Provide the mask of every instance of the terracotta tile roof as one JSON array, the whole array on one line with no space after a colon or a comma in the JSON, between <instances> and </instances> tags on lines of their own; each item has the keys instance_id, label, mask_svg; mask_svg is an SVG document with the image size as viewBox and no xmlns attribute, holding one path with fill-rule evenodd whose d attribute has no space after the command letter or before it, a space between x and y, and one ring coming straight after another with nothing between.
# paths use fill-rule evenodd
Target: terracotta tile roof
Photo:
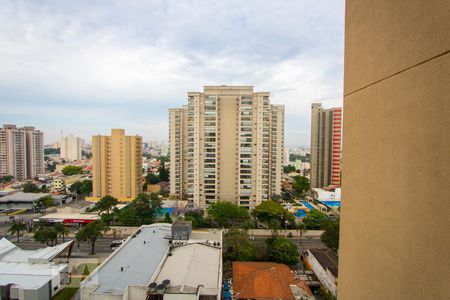
<instances>
[{"instance_id":1,"label":"terracotta tile roof","mask_svg":"<svg viewBox=\"0 0 450 300\"><path fill-rule=\"evenodd\" d=\"M313 294L305 282L301 280L295 279L294 274L287 265L268 262L233 262L233 283L234 297L237 299L290 299L295 300L291 290L290 285L296 285L305 291L309 295Z\"/></svg>"}]
</instances>

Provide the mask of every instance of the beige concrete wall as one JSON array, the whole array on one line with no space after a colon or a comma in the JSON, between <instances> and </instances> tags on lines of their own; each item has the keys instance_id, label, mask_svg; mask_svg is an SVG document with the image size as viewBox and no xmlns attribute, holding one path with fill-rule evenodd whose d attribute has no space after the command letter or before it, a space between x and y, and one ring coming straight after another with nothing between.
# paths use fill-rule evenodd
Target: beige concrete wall
<instances>
[{"instance_id":1,"label":"beige concrete wall","mask_svg":"<svg viewBox=\"0 0 450 300\"><path fill-rule=\"evenodd\" d=\"M344 115L343 175L342 180L341 235L338 292L338 299L450 299L450 197L450 134L450 80L450 1L388 1L348 0L346 15Z\"/></svg>"}]
</instances>

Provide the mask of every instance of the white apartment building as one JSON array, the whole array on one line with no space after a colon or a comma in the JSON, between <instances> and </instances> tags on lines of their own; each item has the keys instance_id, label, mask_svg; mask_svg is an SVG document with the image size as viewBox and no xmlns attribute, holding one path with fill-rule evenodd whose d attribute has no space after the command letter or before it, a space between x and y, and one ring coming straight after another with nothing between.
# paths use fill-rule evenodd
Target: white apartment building
<instances>
[{"instance_id":1,"label":"white apartment building","mask_svg":"<svg viewBox=\"0 0 450 300\"><path fill-rule=\"evenodd\" d=\"M18 128L14 125L3 125L3 128L0 128L0 176L10 175L14 176L16 180L21 180L36 177L45 172L44 165L44 153L43 132L29 126Z\"/></svg>"},{"instance_id":2,"label":"white apartment building","mask_svg":"<svg viewBox=\"0 0 450 300\"><path fill-rule=\"evenodd\" d=\"M82 158L81 153L82 148L84 144L84 140L71 134L69 135L61 138L59 143L60 149L60 157L63 159L67 159L73 161L78 160Z\"/></svg>"},{"instance_id":3,"label":"white apartment building","mask_svg":"<svg viewBox=\"0 0 450 300\"><path fill-rule=\"evenodd\" d=\"M188 92L188 105L169 110L169 128L171 195L185 199L197 207L204 209L210 204L219 201L229 201L250 209L281 192L281 180L284 155L284 105L270 105L268 92L254 92L252 86L204 86L204 92Z\"/></svg>"}]
</instances>

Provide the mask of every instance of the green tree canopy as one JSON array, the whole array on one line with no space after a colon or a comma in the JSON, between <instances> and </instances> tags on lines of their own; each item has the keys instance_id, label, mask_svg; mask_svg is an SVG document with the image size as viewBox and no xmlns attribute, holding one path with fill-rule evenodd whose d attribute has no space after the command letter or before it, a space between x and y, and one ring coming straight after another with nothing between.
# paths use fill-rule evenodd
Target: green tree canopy
<instances>
[{"instance_id":1,"label":"green tree canopy","mask_svg":"<svg viewBox=\"0 0 450 300\"><path fill-rule=\"evenodd\" d=\"M324 229L328 222L328 220L325 214L315 209L311 211L307 212L305 217L304 217L302 221L305 225L306 229L311 230L317 230Z\"/></svg>"},{"instance_id":2,"label":"green tree canopy","mask_svg":"<svg viewBox=\"0 0 450 300\"><path fill-rule=\"evenodd\" d=\"M85 195L85 196L89 195L92 191L93 187L92 186L92 180L89 180L88 179L81 181L77 181L70 185L72 186L69 187L69 191L78 195Z\"/></svg>"},{"instance_id":3,"label":"green tree canopy","mask_svg":"<svg viewBox=\"0 0 450 300\"><path fill-rule=\"evenodd\" d=\"M37 185L33 183L28 182L23 185L23 192L26 193L39 193L40 191L40 190Z\"/></svg>"},{"instance_id":4,"label":"green tree canopy","mask_svg":"<svg viewBox=\"0 0 450 300\"><path fill-rule=\"evenodd\" d=\"M68 166L67 166L62 169L62 173L67 176L68 175L82 174L83 172L82 168L78 166L74 166L70 165Z\"/></svg>"},{"instance_id":5,"label":"green tree canopy","mask_svg":"<svg viewBox=\"0 0 450 300\"><path fill-rule=\"evenodd\" d=\"M150 184L156 184L160 182L161 180L159 176L155 174L150 172L150 173L147 174L146 179L147 183Z\"/></svg>"},{"instance_id":6,"label":"green tree canopy","mask_svg":"<svg viewBox=\"0 0 450 300\"><path fill-rule=\"evenodd\" d=\"M95 244L98 238L102 236L105 231L109 229L108 228L102 221L98 220L90 223L85 226L81 229L80 229L76 235L76 239L79 241L85 241L91 244L91 255L95 254Z\"/></svg>"},{"instance_id":7,"label":"green tree canopy","mask_svg":"<svg viewBox=\"0 0 450 300\"><path fill-rule=\"evenodd\" d=\"M83 180L81 183L80 191L82 195L86 195L87 197L91 192L92 194L93 189L93 185L92 180L86 179L87 180Z\"/></svg>"},{"instance_id":8,"label":"green tree canopy","mask_svg":"<svg viewBox=\"0 0 450 300\"><path fill-rule=\"evenodd\" d=\"M253 214L259 221L264 222L268 224L275 224L274 221L275 219L278 223L285 220L293 221L293 216L288 211L284 209L282 205L274 201L264 201L259 205L254 208Z\"/></svg>"},{"instance_id":9,"label":"green tree canopy","mask_svg":"<svg viewBox=\"0 0 450 300\"><path fill-rule=\"evenodd\" d=\"M286 165L288 166L284 166L283 169L284 173L287 174L291 173L296 171L296 170L295 166L291 165Z\"/></svg>"},{"instance_id":10,"label":"green tree canopy","mask_svg":"<svg viewBox=\"0 0 450 300\"><path fill-rule=\"evenodd\" d=\"M215 222L221 227L227 227L235 225L235 223L241 223L241 222L249 219L249 215L248 211L244 208L230 202L222 201L224 202L219 202L212 204L208 210L209 215L211 215Z\"/></svg>"},{"instance_id":11,"label":"green tree canopy","mask_svg":"<svg viewBox=\"0 0 450 300\"><path fill-rule=\"evenodd\" d=\"M154 222L157 214L159 214L162 206L162 203L157 194L153 193L149 195L144 193L137 195L137 198L124 208L119 211L119 221L122 225L129 226L134 226L144 224L150 224Z\"/></svg>"},{"instance_id":12,"label":"green tree canopy","mask_svg":"<svg viewBox=\"0 0 450 300\"><path fill-rule=\"evenodd\" d=\"M65 237L67 237L70 232L70 230L65 226L61 223L58 223L53 226L55 227L53 227L59 237L62 237L63 241L63 244L65 241Z\"/></svg>"},{"instance_id":13,"label":"green tree canopy","mask_svg":"<svg viewBox=\"0 0 450 300\"><path fill-rule=\"evenodd\" d=\"M206 219L204 218L203 213L202 211L190 211L185 213L185 219L186 221L190 221L192 222L192 226L193 228L197 228L208 227L209 225Z\"/></svg>"},{"instance_id":14,"label":"green tree canopy","mask_svg":"<svg viewBox=\"0 0 450 300\"><path fill-rule=\"evenodd\" d=\"M41 208L44 206L46 208L54 206L54 201L52 196L51 195L47 195L40 198L36 201L36 205Z\"/></svg>"},{"instance_id":15,"label":"green tree canopy","mask_svg":"<svg viewBox=\"0 0 450 300\"><path fill-rule=\"evenodd\" d=\"M14 176L10 175L5 175L7 176L0 176L0 183L6 183L10 182L14 180Z\"/></svg>"},{"instance_id":16,"label":"green tree canopy","mask_svg":"<svg viewBox=\"0 0 450 300\"><path fill-rule=\"evenodd\" d=\"M299 254L297 248L297 246L288 240L284 238L275 238L271 243L269 253L269 257L272 261L286 264L291 265L298 263L299 259Z\"/></svg>"},{"instance_id":17,"label":"green tree canopy","mask_svg":"<svg viewBox=\"0 0 450 300\"><path fill-rule=\"evenodd\" d=\"M296 191L297 195L301 195L308 190L310 186L310 182L308 178L304 176L296 176L293 178L294 180L292 187Z\"/></svg>"},{"instance_id":18,"label":"green tree canopy","mask_svg":"<svg viewBox=\"0 0 450 300\"><path fill-rule=\"evenodd\" d=\"M333 221L329 222L328 223L325 227L325 231L324 232L321 236L321 241L326 245L336 251L338 250L339 246L339 239L340 223L338 219L337 221Z\"/></svg>"},{"instance_id":19,"label":"green tree canopy","mask_svg":"<svg viewBox=\"0 0 450 300\"><path fill-rule=\"evenodd\" d=\"M107 195L103 197L97 202L96 202L93 208L93 210L99 211L101 213L111 214L116 205L119 203L117 199L109 195Z\"/></svg>"},{"instance_id":20,"label":"green tree canopy","mask_svg":"<svg viewBox=\"0 0 450 300\"><path fill-rule=\"evenodd\" d=\"M236 229L229 229L225 235L225 239L224 240L225 244L224 246L226 259L233 261L235 260L242 261L252 261L256 259L257 250L255 245L251 244L248 238L247 232L242 230Z\"/></svg>"},{"instance_id":21,"label":"green tree canopy","mask_svg":"<svg viewBox=\"0 0 450 300\"><path fill-rule=\"evenodd\" d=\"M169 172L164 166L163 164L159 169L159 177L161 181L169 182Z\"/></svg>"},{"instance_id":22,"label":"green tree canopy","mask_svg":"<svg viewBox=\"0 0 450 300\"><path fill-rule=\"evenodd\" d=\"M27 227L25 223L21 222L14 222L10 227L8 230L8 232L12 234L16 234L17 240L18 243L20 240L20 235L21 233L26 231L27 229Z\"/></svg>"},{"instance_id":23,"label":"green tree canopy","mask_svg":"<svg viewBox=\"0 0 450 300\"><path fill-rule=\"evenodd\" d=\"M57 242L58 232L53 228L44 227L37 230L34 235L34 239L39 242L41 243L45 243L48 245L52 245L57 244Z\"/></svg>"}]
</instances>

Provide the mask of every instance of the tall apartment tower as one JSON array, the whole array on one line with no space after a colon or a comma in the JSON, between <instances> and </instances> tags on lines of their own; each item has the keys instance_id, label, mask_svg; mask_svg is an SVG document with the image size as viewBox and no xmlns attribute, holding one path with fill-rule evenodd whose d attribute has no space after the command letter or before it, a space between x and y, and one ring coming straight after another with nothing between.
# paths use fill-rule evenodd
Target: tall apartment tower
<instances>
[{"instance_id":1,"label":"tall apartment tower","mask_svg":"<svg viewBox=\"0 0 450 300\"><path fill-rule=\"evenodd\" d=\"M268 92L254 92L252 86L204 86L204 92L188 92L188 105L178 108L169 110L170 130L169 129L171 194L188 200L191 204L203 209L217 201L229 201L250 209L276 195L281 194L281 181L284 153L284 105L270 105Z\"/></svg>"},{"instance_id":2,"label":"tall apartment tower","mask_svg":"<svg viewBox=\"0 0 450 300\"><path fill-rule=\"evenodd\" d=\"M330 185L341 186L341 148L342 126L342 108L338 107L323 109L320 103L313 103L311 107L311 172L310 181L313 188L329 186Z\"/></svg>"},{"instance_id":3,"label":"tall apartment tower","mask_svg":"<svg viewBox=\"0 0 450 300\"><path fill-rule=\"evenodd\" d=\"M22 180L36 177L41 174L45 174L44 163L44 151L43 132L37 130L33 127L26 127L18 128L14 125L4 125L0 130L0 176L10 175L14 176L16 180Z\"/></svg>"},{"instance_id":4,"label":"tall apartment tower","mask_svg":"<svg viewBox=\"0 0 450 300\"><path fill-rule=\"evenodd\" d=\"M450 83L450 1L424 0L396 1L346 0L346 11L344 85L344 116L343 171L339 268L338 299L450 299L450 154Z\"/></svg>"},{"instance_id":5,"label":"tall apartment tower","mask_svg":"<svg viewBox=\"0 0 450 300\"><path fill-rule=\"evenodd\" d=\"M142 192L142 138L139 136L125 136L124 129L111 129L111 136L104 136L100 135L92 137L92 163L93 185L93 197L87 199L95 202L105 195L110 195L122 202L129 202L135 199L138 194Z\"/></svg>"},{"instance_id":6,"label":"tall apartment tower","mask_svg":"<svg viewBox=\"0 0 450 300\"><path fill-rule=\"evenodd\" d=\"M81 159L81 152L83 145L83 139L82 139L71 134L71 135L66 136L61 138L59 143L60 149L60 157L64 159L68 159L72 161L78 160Z\"/></svg>"}]
</instances>

